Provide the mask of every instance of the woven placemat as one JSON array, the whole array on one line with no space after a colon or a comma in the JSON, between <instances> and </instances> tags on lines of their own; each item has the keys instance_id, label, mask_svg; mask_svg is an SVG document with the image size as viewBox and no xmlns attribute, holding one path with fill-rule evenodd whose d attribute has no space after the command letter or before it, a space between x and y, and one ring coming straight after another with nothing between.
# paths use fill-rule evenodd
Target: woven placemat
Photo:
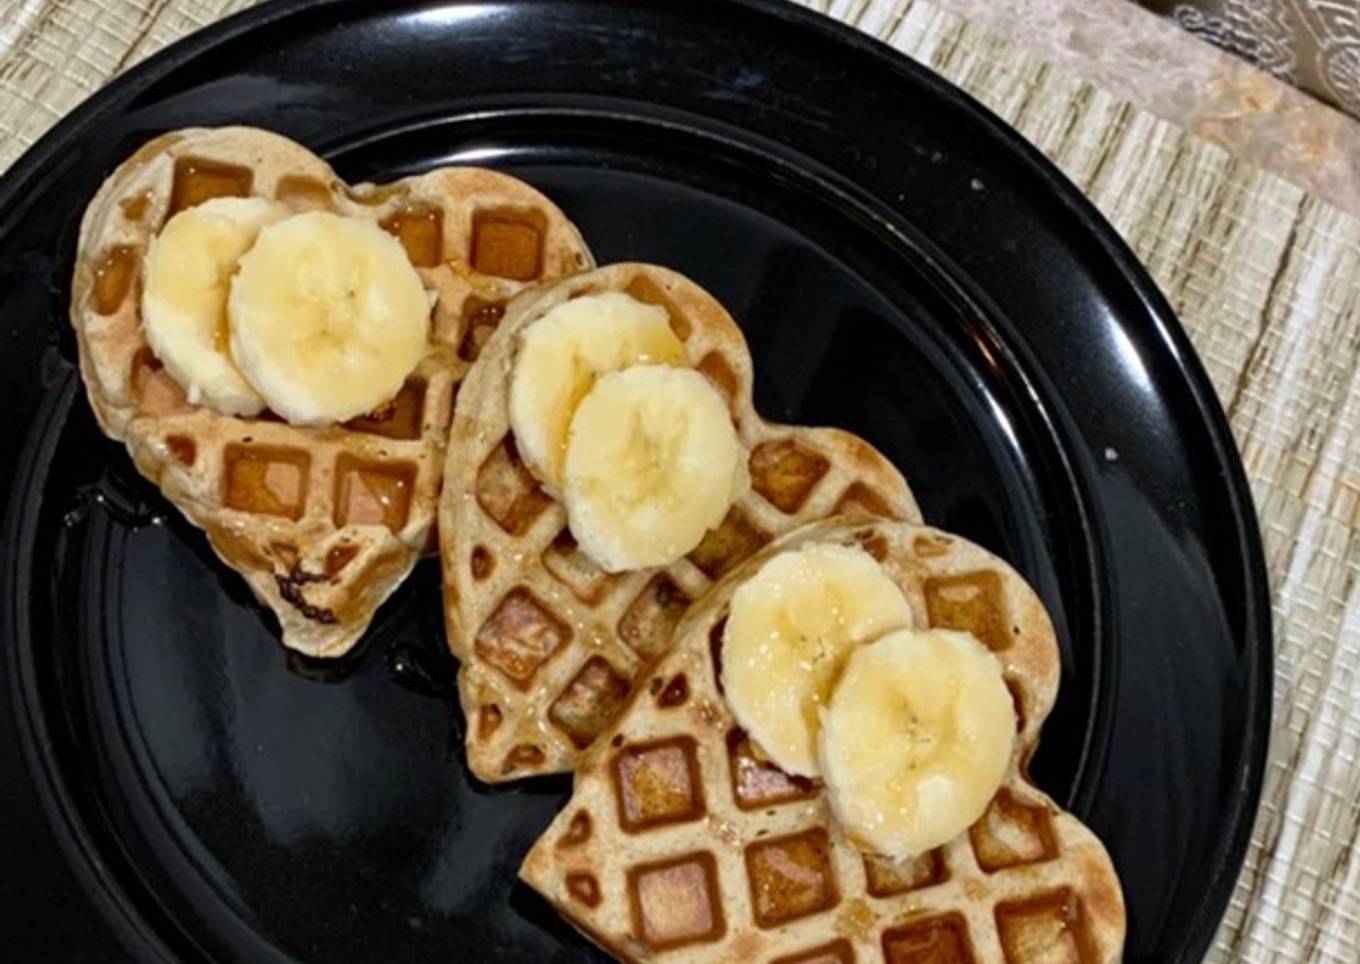
<instances>
[{"instance_id":1,"label":"woven placemat","mask_svg":"<svg viewBox=\"0 0 1360 964\"><path fill-rule=\"evenodd\" d=\"M1275 729L1262 806L1247 861L1209 961L1355 962L1360 959L1360 582L1360 222L1288 183L921 0L839 0L815 5L884 40L979 98L1044 151L1097 204L1151 271L1179 315L1207 366L1239 442L1261 519L1274 601L1277 638ZM0 169L7 166L48 127L113 75L173 40L253 0L9 0L0 29Z\"/></svg>"}]
</instances>

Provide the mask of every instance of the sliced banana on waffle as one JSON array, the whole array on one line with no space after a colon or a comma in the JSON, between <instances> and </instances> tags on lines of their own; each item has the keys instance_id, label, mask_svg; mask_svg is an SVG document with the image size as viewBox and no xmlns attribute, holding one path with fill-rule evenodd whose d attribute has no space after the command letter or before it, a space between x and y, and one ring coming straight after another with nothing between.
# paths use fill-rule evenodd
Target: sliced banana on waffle
<instances>
[{"instance_id":1,"label":"sliced banana on waffle","mask_svg":"<svg viewBox=\"0 0 1360 964\"><path fill-rule=\"evenodd\" d=\"M571 532L583 550L607 571L616 572L668 564L693 550L751 485L746 453L737 436L726 403L706 377L691 369L658 365L638 365L601 376L577 407L571 421L565 460L564 497Z\"/></svg>"},{"instance_id":2,"label":"sliced banana on waffle","mask_svg":"<svg viewBox=\"0 0 1360 964\"><path fill-rule=\"evenodd\" d=\"M532 472L554 492L562 491L567 445L572 417L580 403L601 375L637 364L684 364L685 347L671 330L665 309L641 302L622 292L609 291L584 295L558 305L521 333L510 385L509 412L520 455Z\"/></svg>"},{"instance_id":3,"label":"sliced banana on waffle","mask_svg":"<svg viewBox=\"0 0 1360 964\"><path fill-rule=\"evenodd\" d=\"M241 373L230 351L227 310L228 292L240 258L255 242L261 229L288 216L288 208L265 198L215 198L175 214L148 246L141 314L148 344L193 404L204 404L226 414L252 416L263 410L266 402Z\"/></svg>"},{"instance_id":4,"label":"sliced banana on waffle","mask_svg":"<svg viewBox=\"0 0 1360 964\"><path fill-rule=\"evenodd\" d=\"M859 548L828 544L816 544L774 556L734 592L722 642L722 674L727 703L734 716L764 754L786 772L811 778L821 774L817 751L821 710L828 704L847 657L861 645L888 632L912 625L911 607L901 589L869 554Z\"/></svg>"},{"instance_id":5,"label":"sliced banana on waffle","mask_svg":"<svg viewBox=\"0 0 1360 964\"><path fill-rule=\"evenodd\" d=\"M833 812L854 841L873 851L899 860L918 855L950 841L982 816L1006 775L1016 734L1016 717L998 659L969 633L935 629L923 631L899 630L855 651L848 659L829 705L822 711L819 757Z\"/></svg>"},{"instance_id":6,"label":"sliced banana on waffle","mask_svg":"<svg viewBox=\"0 0 1360 964\"><path fill-rule=\"evenodd\" d=\"M228 301L231 352L242 371L272 410L293 424L318 425L344 421L371 411L395 396L427 348L431 299L399 241L370 220L341 217L324 211L300 214L266 227L240 261Z\"/></svg>"}]
</instances>

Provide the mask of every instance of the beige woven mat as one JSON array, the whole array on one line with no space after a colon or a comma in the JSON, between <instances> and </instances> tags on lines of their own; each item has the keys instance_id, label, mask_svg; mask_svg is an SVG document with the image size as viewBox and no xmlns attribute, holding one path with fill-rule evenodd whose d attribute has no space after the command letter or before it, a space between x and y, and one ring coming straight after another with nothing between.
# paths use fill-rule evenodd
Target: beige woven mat
<instances>
[{"instance_id":1,"label":"beige woven mat","mask_svg":"<svg viewBox=\"0 0 1360 964\"><path fill-rule=\"evenodd\" d=\"M1091 197L1141 257L1173 304L1207 365L1242 449L1263 525L1277 628L1276 727L1262 808L1246 866L1209 960L1355 963L1360 950L1360 593L1360 223L1302 191L1017 49L920 0L833 0L830 11L921 61L979 98L1036 143ZM4 0L0 23L0 168L110 76L184 34L253 1L241 0Z\"/></svg>"}]
</instances>

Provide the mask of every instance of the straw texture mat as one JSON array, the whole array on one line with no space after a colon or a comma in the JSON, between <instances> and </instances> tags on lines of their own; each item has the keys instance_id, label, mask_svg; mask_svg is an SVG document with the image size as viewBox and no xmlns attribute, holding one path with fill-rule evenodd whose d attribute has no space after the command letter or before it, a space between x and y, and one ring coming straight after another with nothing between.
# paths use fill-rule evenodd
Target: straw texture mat
<instances>
[{"instance_id":1,"label":"straw texture mat","mask_svg":"<svg viewBox=\"0 0 1360 964\"><path fill-rule=\"evenodd\" d=\"M1249 474L1264 531L1277 631L1276 726L1262 807L1246 865L1209 961L1353 962L1360 959L1360 478L1360 223L1275 176L1234 160L1232 156L920 0L833 0L828 11L879 37L971 92L1037 144L1095 201L1149 268L1192 336L1231 420ZM0 26L0 167L6 166L53 123L116 73L175 39L245 5L251 0L5 0Z\"/></svg>"}]
</instances>

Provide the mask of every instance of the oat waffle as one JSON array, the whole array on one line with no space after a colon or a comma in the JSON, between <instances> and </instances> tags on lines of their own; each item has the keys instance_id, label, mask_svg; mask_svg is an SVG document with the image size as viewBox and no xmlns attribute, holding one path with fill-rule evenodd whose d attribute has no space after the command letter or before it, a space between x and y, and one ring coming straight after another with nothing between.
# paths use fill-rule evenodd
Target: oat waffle
<instances>
[{"instance_id":1,"label":"oat waffle","mask_svg":"<svg viewBox=\"0 0 1360 964\"><path fill-rule=\"evenodd\" d=\"M1056 695L1060 660L1053 628L1041 603L1021 577L1002 561L959 538L932 529L879 521L838 519L808 526L776 544L721 582L685 619L669 652L649 667L625 709L581 760L571 799L527 856L520 875L584 933L621 959L637 961L768 961L777 964L840 964L883 960L893 964L971 964L1111 964L1121 958L1125 924L1122 894L1110 859L1095 835L1028 782L1025 769ZM816 541L860 544L879 559L907 593L917 624L969 630L999 655L1016 707L1020 730L1006 780L981 820L948 844L911 861L895 863L862 854L846 841L817 782L791 778L756 756L726 708L721 692L718 642L732 591L776 550Z\"/></svg>"},{"instance_id":2,"label":"oat waffle","mask_svg":"<svg viewBox=\"0 0 1360 964\"><path fill-rule=\"evenodd\" d=\"M515 300L464 385L455 414L440 513L448 641L460 663L460 698L468 721L467 752L471 769L487 783L568 770L621 705L639 668L667 647L672 631L687 609L718 579L773 538L801 524L849 509L913 521L921 516L901 474L868 443L842 430L798 428L767 423L752 408L752 357L735 322L713 297L676 272L648 265L618 264L534 289ZM728 400L741 439L751 453L752 489L690 555L665 568L610 575L596 567L572 541L563 507L540 488L517 454L508 416L508 387L519 331L570 297L616 289L665 308L694 368L706 374Z\"/></svg>"},{"instance_id":3,"label":"oat waffle","mask_svg":"<svg viewBox=\"0 0 1360 964\"><path fill-rule=\"evenodd\" d=\"M338 656L353 646L378 608L430 546L454 394L507 298L541 279L559 277L594 265L590 253L562 212L534 189L506 175L475 168L446 168L380 186L343 184L325 162L287 138L253 128L186 129L156 138L123 163L103 185L83 216L72 291L71 316L78 337L81 372L97 419L107 435L125 442L137 466L191 522L205 530L217 555L245 576L252 589L278 616L285 645L311 656ZM336 427L295 428L271 416L241 419L189 404L179 385L164 371L147 345L140 319L140 269L150 239L173 213L212 197L253 195L279 199L297 210L318 209L375 220L400 239L427 286L436 293L429 351L396 397L379 411Z\"/></svg>"}]
</instances>

